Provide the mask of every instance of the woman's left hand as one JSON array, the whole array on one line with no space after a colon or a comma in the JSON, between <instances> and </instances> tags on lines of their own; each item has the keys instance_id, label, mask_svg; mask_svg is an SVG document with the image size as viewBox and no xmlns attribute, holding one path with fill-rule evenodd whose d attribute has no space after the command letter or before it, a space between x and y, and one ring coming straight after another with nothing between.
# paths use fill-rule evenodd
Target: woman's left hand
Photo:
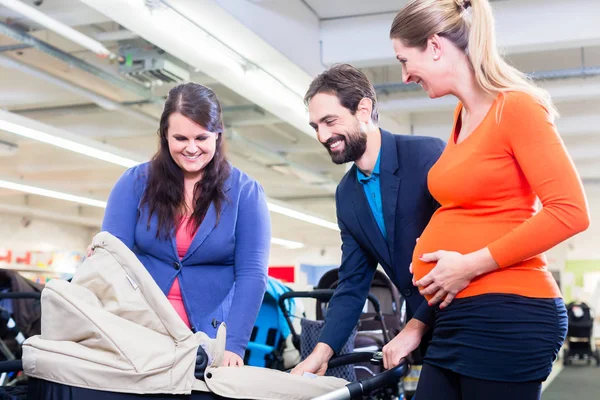
<instances>
[{"instance_id":1,"label":"woman's left hand","mask_svg":"<svg viewBox=\"0 0 600 400\"><path fill-rule=\"evenodd\" d=\"M424 262L437 262L436 266L425 276L416 282L416 286L420 287L420 293L424 295L434 295L429 302L430 306L437 304L443 300L440 309L447 307L453 300L457 294L465 288L475 276L469 267L466 256L461 253L441 250L433 253L423 254L419 259Z\"/></svg>"},{"instance_id":2,"label":"woman's left hand","mask_svg":"<svg viewBox=\"0 0 600 400\"><path fill-rule=\"evenodd\" d=\"M223 357L223 362L222 366L225 367L240 367L244 365L242 358L238 355L234 353L229 351L225 351Z\"/></svg>"}]
</instances>

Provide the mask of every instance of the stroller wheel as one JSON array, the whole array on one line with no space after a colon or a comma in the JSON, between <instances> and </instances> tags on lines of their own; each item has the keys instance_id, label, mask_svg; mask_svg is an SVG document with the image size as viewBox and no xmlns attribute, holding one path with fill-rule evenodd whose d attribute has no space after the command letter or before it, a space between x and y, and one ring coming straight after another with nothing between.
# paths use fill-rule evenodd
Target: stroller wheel
<instances>
[{"instance_id":1,"label":"stroller wheel","mask_svg":"<svg viewBox=\"0 0 600 400\"><path fill-rule=\"evenodd\" d=\"M563 351L562 357L563 361L563 365L567 366L570 365L569 353L567 349L566 349L564 350Z\"/></svg>"}]
</instances>

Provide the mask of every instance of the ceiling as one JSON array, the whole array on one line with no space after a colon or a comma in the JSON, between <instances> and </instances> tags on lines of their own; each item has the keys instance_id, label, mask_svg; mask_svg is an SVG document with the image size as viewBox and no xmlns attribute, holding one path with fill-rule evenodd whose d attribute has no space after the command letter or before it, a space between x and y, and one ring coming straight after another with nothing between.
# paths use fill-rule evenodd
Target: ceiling
<instances>
[{"instance_id":1,"label":"ceiling","mask_svg":"<svg viewBox=\"0 0 600 400\"><path fill-rule=\"evenodd\" d=\"M267 94L243 87L243 79L233 82L232 74L221 74L197 57L211 54L189 55L178 41L167 42L140 28L141 21L128 20L127 13L103 9L118 0L45 0L37 9L93 38L99 38L107 49L116 53L125 46L146 49L158 48L190 73L189 79L213 87L223 105L229 159L233 164L258 180L271 200L292 209L335 223L334 189L347 167L334 165L303 121L278 108L277 99L266 99ZM0 5L0 20L5 28L21 31L58 51L54 52L37 44L27 47L0 28L0 109L47 125L83 143L97 143L133 156L139 161L148 160L158 147L156 133L163 97L175 83L167 83L149 89L121 75L118 63L98 56L83 47ZM204 1L180 0L178 4L202 27L211 25L208 16L228 29L221 38L236 31L237 52L269 71L281 81L293 77L288 86L302 86L312 75L295 63L300 48L272 46L268 32L252 30L244 17L256 19L259 14L281 19L290 27L286 34L301 41L300 32L317 29L316 35L328 40L318 29L328 20L359 27L362 18L393 13L404 3L397 0L364 1L354 0L293 0L286 4L297 21L281 11L282 3L275 1L233 0L236 11L226 8L224 0ZM528 73L550 71L557 76L540 83L551 90L562 116L558 126L580 172L589 184L600 180L600 72L583 77L574 70L583 68L600 68L600 43L588 40L550 49L508 53L509 61ZM113 185L125 168L48 144L28 139L0 129L0 179L8 180L105 201ZM430 100L420 91L401 86L400 70L389 54L389 64L361 65L378 89L379 103L388 129L400 134L419 134L448 138L453 99ZM0 188L0 212L35 212L59 216L70 215L72 222L87 225L101 221L104 209ZM340 246L339 232L273 212L273 236L317 247ZM309 56L318 57L319 43L316 39ZM116 109L98 106L108 100ZM524 0L529 6L538 0ZM281 36L282 32L272 32L273 37ZM118 34L121 40L110 39ZM207 13L206 21L199 15ZM583 4L588 0L573 0Z\"/></svg>"}]
</instances>

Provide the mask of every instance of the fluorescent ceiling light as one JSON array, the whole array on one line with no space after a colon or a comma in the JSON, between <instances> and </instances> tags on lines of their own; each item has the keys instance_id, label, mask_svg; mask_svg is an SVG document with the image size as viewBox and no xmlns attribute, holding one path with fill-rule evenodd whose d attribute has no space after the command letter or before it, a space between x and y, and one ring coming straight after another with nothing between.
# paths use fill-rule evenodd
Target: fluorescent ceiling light
<instances>
[{"instance_id":1,"label":"fluorescent ceiling light","mask_svg":"<svg viewBox=\"0 0 600 400\"><path fill-rule=\"evenodd\" d=\"M15 114L0 110L0 130L6 131L14 134L45 143L61 148L91 157L129 168L138 164L140 162L124 157L84 144L72 140L47 133L37 127L44 127L44 125L35 121L19 116ZM49 130L55 129L50 127L45 127Z\"/></svg>"},{"instance_id":2,"label":"fluorescent ceiling light","mask_svg":"<svg viewBox=\"0 0 600 400\"><path fill-rule=\"evenodd\" d=\"M0 188L18 191L36 195L58 199L77 203L96 207L105 208L106 206L106 202L90 198L70 194L46 189L42 188L18 183L5 180L0 180Z\"/></svg>"},{"instance_id":3,"label":"fluorescent ceiling light","mask_svg":"<svg viewBox=\"0 0 600 400\"><path fill-rule=\"evenodd\" d=\"M320 226L330 229L334 230L339 231L339 228L337 224L332 222L297 211L275 204L268 202L268 209L272 212L287 216L293 218Z\"/></svg>"},{"instance_id":4,"label":"fluorescent ceiling light","mask_svg":"<svg viewBox=\"0 0 600 400\"><path fill-rule=\"evenodd\" d=\"M154 26L160 26L169 27L168 35L169 33L174 41L180 41L184 44L189 44L190 47L208 56L212 62L219 63L228 70L239 75L243 74L246 60L240 56L234 51L220 42L214 37L197 25L187 17L168 5L157 0L157 4L151 7L145 5L143 1L135 0L128 0L131 5L139 9L138 18L141 18Z\"/></svg>"},{"instance_id":5,"label":"fluorescent ceiling light","mask_svg":"<svg viewBox=\"0 0 600 400\"><path fill-rule=\"evenodd\" d=\"M26 4L19 0L0 0L1 4L26 17L67 39L72 41L89 50L103 57L114 57L115 55L111 52L101 43L60 22L52 18L40 11Z\"/></svg>"},{"instance_id":6,"label":"fluorescent ceiling light","mask_svg":"<svg viewBox=\"0 0 600 400\"><path fill-rule=\"evenodd\" d=\"M271 75L259 68L254 68L250 67L245 73L250 83L255 86L257 90L264 92L278 100L280 104L291 109L302 116L304 116L308 119L306 107L304 105L302 96L300 96Z\"/></svg>"},{"instance_id":7,"label":"fluorescent ceiling light","mask_svg":"<svg viewBox=\"0 0 600 400\"><path fill-rule=\"evenodd\" d=\"M106 202L91 198L84 197L42 188L34 186L22 184L5 180L0 180L0 188L9 189L42 196L74 202L81 204L102 208L106 208ZM277 213L306 222L334 230L339 231L338 225L323 219L316 217L268 202L267 204L269 211ZM281 241L279 244L286 246L295 248L302 243L287 241Z\"/></svg>"},{"instance_id":8,"label":"fluorescent ceiling light","mask_svg":"<svg viewBox=\"0 0 600 400\"><path fill-rule=\"evenodd\" d=\"M303 243L287 240L276 238L272 238L270 243L274 244L279 245L288 249L299 249L305 247Z\"/></svg>"},{"instance_id":9,"label":"fluorescent ceiling light","mask_svg":"<svg viewBox=\"0 0 600 400\"><path fill-rule=\"evenodd\" d=\"M51 131L59 131L53 128L12 113L0 110L0 129L8 132L52 145L71 151L128 168L139 164L140 162L114 154L108 151L103 150L62 137L44 132L41 128ZM268 207L270 211L276 213L305 222L337 231L339 231L337 224L317 217L276 204L270 201ZM97 200L70 195L66 195L72 202L74 198L82 199L79 203L91 205L97 205ZM61 195L59 192L47 191L40 189L45 193L57 193ZM68 132L59 132L64 136L68 136ZM14 185L12 189L28 192L27 190L16 189ZM100 142L95 146L101 146ZM34 194L39 194L42 192L37 192ZM22 186L30 188L30 186Z\"/></svg>"},{"instance_id":10,"label":"fluorescent ceiling light","mask_svg":"<svg viewBox=\"0 0 600 400\"><path fill-rule=\"evenodd\" d=\"M0 188L18 191L41 196L62 200L68 201L101 208L106 208L107 202L81 196L46 189L34 186L22 184L5 180L0 180ZM282 246L289 249L297 249L305 247L303 243L277 238L272 237L271 243Z\"/></svg>"}]
</instances>

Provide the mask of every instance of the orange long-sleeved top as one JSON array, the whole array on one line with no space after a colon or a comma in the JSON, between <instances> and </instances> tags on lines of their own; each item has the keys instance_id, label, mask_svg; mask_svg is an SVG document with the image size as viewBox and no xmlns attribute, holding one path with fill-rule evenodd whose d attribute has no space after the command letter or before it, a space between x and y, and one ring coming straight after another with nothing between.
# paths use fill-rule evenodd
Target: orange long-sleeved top
<instances>
[{"instance_id":1,"label":"orange long-sleeved top","mask_svg":"<svg viewBox=\"0 0 600 400\"><path fill-rule=\"evenodd\" d=\"M499 268L472 281L456 298L467 297L490 293L513 294L536 298L551 298L562 297L558 287L547 267L547 261L542 253L589 226L589 213L581 181L558 133L545 108L532 97L522 92L509 92L498 96L480 125L460 143L455 143L460 130L461 103L455 110L453 130L447 147L428 174L428 184L431 194L442 205L435 213L416 245L413 260L413 272L417 280L426 275L436 264L420 262L417 255L441 250L456 251L465 254L487 247ZM536 213L536 194L544 207Z\"/></svg>"}]
</instances>

